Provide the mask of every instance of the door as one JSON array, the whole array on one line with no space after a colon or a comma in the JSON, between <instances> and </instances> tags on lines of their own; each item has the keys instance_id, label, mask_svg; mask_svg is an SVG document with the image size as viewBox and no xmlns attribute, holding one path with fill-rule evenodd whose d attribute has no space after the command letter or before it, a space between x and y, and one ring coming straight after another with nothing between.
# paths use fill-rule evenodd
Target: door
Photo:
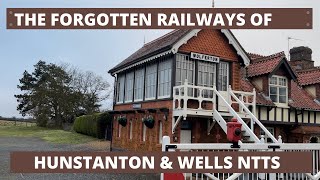
<instances>
[{"instance_id":1,"label":"door","mask_svg":"<svg viewBox=\"0 0 320 180\"><path fill-rule=\"evenodd\" d=\"M226 101L230 104L231 102L231 100L227 90L228 90L229 82L229 63L225 62L220 62L219 64L218 71L217 88L220 93ZM226 104L223 101L219 96L218 101L218 111L223 111L227 112L229 111Z\"/></svg>"},{"instance_id":2,"label":"door","mask_svg":"<svg viewBox=\"0 0 320 180\"><path fill-rule=\"evenodd\" d=\"M190 143L191 143L191 138L192 140L191 134L191 130L180 130L180 143L185 143L183 144Z\"/></svg>"}]
</instances>

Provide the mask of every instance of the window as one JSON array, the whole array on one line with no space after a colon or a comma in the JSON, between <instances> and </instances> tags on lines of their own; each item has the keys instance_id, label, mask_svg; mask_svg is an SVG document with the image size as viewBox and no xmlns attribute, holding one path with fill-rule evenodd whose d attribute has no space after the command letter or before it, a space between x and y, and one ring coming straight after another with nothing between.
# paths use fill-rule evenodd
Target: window
<instances>
[{"instance_id":1,"label":"window","mask_svg":"<svg viewBox=\"0 0 320 180\"><path fill-rule=\"evenodd\" d=\"M271 100L276 103L287 103L287 80L285 77L277 76L272 76L269 81L270 81L269 84L270 89L269 94Z\"/></svg>"},{"instance_id":2,"label":"window","mask_svg":"<svg viewBox=\"0 0 320 180\"><path fill-rule=\"evenodd\" d=\"M261 128L260 131L260 136L263 135L264 135L265 143L272 143L273 142L271 138L266 135L265 133ZM275 136L275 132L273 127L266 127L267 130L274 136Z\"/></svg>"},{"instance_id":3,"label":"window","mask_svg":"<svg viewBox=\"0 0 320 180\"><path fill-rule=\"evenodd\" d=\"M136 70L135 75L135 83L134 87L135 85L134 92L134 100L137 101L142 101L143 99L143 95L144 79L144 68L139 68L141 69Z\"/></svg>"},{"instance_id":4,"label":"window","mask_svg":"<svg viewBox=\"0 0 320 180\"><path fill-rule=\"evenodd\" d=\"M181 54L177 54L176 57L176 85L182 85L185 81L187 79L189 84L194 84L194 72L195 62L192 60L190 60L188 55Z\"/></svg>"},{"instance_id":5,"label":"window","mask_svg":"<svg viewBox=\"0 0 320 180\"><path fill-rule=\"evenodd\" d=\"M198 84L199 86L212 87L215 83L215 77L216 65L214 63L203 61L199 61L198 64Z\"/></svg>"},{"instance_id":6,"label":"window","mask_svg":"<svg viewBox=\"0 0 320 180\"><path fill-rule=\"evenodd\" d=\"M215 76L216 68L216 64L212 63L213 62L202 61L198 61L198 86L211 87L211 88L214 86L215 82ZM214 96L212 91L210 92L207 90L205 90L201 93L203 93L203 97L207 97L206 98Z\"/></svg>"},{"instance_id":7,"label":"window","mask_svg":"<svg viewBox=\"0 0 320 180\"><path fill-rule=\"evenodd\" d=\"M130 72L126 74L126 78L125 91L125 102L132 102L133 96L133 86L134 76L134 72Z\"/></svg>"},{"instance_id":8,"label":"window","mask_svg":"<svg viewBox=\"0 0 320 180\"><path fill-rule=\"evenodd\" d=\"M118 90L117 94L118 92L117 96L118 94L117 99L117 103L123 103L124 94L124 90L125 76L123 75L119 75L118 79L118 83L117 88Z\"/></svg>"},{"instance_id":9,"label":"window","mask_svg":"<svg viewBox=\"0 0 320 180\"><path fill-rule=\"evenodd\" d=\"M133 136L133 123L131 120L129 123L130 127L129 132L129 139L132 140Z\"/></svg>"},{"instance_id":10,"label":"window","mask_svg":"<svg viewBox=\"0 0 320 180\"><path fill-rule=\"evenodd\" d=\"M165 60L160 62L159 65L159 70L158 75L159 73L158 91L158 98L163 98L170 97L171 93L171 80L172 70L171 72L172 63L171 59L169 60Z\"/></svg>"},{"instance_id":11,"label":"window","mask_svg":"<svg viewBox=\"0 0 320 180\"><path fill-rule=\"evenodd\" d=\"M162 125L162 121L159 121L159 144L163 143L162 142L162 135L163 137L162 128L163 128Z\"/></svg>"},{"instance_id":12,"label":"window","mask_svg":"<svg viewBox=\"0 0 320 180\"><path fill-rule=\"evenodd\" d=\"M145 89L146 87L145 93L146 91L145 98L146 100L153 99L155 99L156 95L156 87L157 69L157 64L151 64L153 65L148 65L146 69L146 82Z\"/></svg>"},{"instance_id":13,"label":"window","mask_svg":"<svg viewBox=\"0 0 320 180\"><path fill-rule=\"evenodd\" d=\"M147 128L145 124L142 124L143 128L142 126L142 141L145 142L146 140L146 132Z\"/></svg>"},{"instance_id":14,"label":"window","mask_svg":"<svg viewBox=\"0 0 320 180\"><path fill-rule=\"evenodd\" d=\"M229 78L228 80L229 74L229 63L225 62L221 62L219 63L218 82L217 87L219 91L227 91L227 90L229 83Z\"/></svg>"}]
</instances>

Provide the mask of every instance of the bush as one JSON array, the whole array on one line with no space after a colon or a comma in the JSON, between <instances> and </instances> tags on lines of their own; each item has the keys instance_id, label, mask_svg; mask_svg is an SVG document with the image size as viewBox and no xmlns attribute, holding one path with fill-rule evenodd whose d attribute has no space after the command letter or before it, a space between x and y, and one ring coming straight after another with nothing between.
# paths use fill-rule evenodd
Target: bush
<instances>
[{"instance_id":1,"label":"bush","mask_svg":"<svg viewBox=\"0 0 320 180\"><path fill-rule=\"evenodd\" d=\"M105 138L105 132L107 124L111 122L112 120L112 116L108 113L96 113L98 114L79 116L81 117L77 117L74 123L73 128L77 133L79 133L95 137L101 139Z\"/></svg>"}]
</instances>

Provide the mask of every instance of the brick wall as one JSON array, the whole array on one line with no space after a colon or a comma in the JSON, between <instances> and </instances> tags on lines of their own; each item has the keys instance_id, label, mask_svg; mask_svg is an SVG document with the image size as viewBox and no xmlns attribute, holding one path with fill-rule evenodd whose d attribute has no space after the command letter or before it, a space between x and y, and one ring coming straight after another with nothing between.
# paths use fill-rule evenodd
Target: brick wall
<instances>
[{"instance_id":1,"label":"brick wall","mask_svg":"<svg viewBox=\"0 0 320 180\"><path fill-rule=\"evenodd\" d=\"M196 37L190 39L187 44L182 45L179 49L179 51L187 53L194 52L200 53L217 56L221 57L223 59L234 61L238 61L238 57L236 52L233 48L229 43L228 39L224 36L220 30L213 30L207 29L199 32Z\"/></svg>"},{"instance_id":2,"label":"brick wall","mask_svg":"<svg viewBox=\"0 0 320 180\"><path fill-rule=\"evenodd\" d=\"M171 136L172 108L172 100L167 100L165 101L151 102L147 102L141 103L142 109L148 109L152 108L154 109L158 109L156 112L151 112L145 111L144 113L134 112L129 113L125 114L119 114L114 116L113 124L114 122L113 131L113 139L112 146L118 148L135 151L161 151L161 144L159 144L159 122L162 121L162 132L163 132L162 136L166 135ZM155 126L151 129L147 127L146 134L146 141L142 141L143 125L142 118L149 115L153 116L155 120ZM115 105L113 110L122 111L132 110L132 104L123 104L121 105ZM121 115L127 117L127 125L124 127L118 123L117 118ZM163 112L160 111L159 108L169 108L169 114L167 115ZM130 121L132 121L132 133L133 137L130 140ZM121 135L120 138L118 134L119 130L119 126L121 129Z\"/></svg>"}]
</instances>

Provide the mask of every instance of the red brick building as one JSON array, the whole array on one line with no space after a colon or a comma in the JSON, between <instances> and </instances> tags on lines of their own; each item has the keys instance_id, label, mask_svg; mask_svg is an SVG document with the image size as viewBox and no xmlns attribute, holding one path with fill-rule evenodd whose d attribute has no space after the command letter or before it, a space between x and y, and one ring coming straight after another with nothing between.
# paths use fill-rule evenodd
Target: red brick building
<instances>
[{"instance_id":1,"label":"red brick building","mask_svg":"<svg viewBox=\"0 0 320 180\"><path fill-rule=\"evenodd\" d=\"M309 142L310 138L320 136L320 106L318 101L320 93L319 69L313 66L310 49L303 47L296 48L291 51L291 61L287 60L283 52L268 56L246 53L230 30L175 30L147 44L113 68L109 72L115 79L113 146L136 151L152 151L161 149L162 136L167 135L171 137L172 141L183 143L207 143L226 142L225 123L233 117L237 117L244 127L243 142L257 142L261 135L266 135L266 141L275 141L274 137L281 135L284 142ZM310 72L315 78L308 78ZM298 69L304 64L303 70Z\"/></svg>"}]
</instances>

